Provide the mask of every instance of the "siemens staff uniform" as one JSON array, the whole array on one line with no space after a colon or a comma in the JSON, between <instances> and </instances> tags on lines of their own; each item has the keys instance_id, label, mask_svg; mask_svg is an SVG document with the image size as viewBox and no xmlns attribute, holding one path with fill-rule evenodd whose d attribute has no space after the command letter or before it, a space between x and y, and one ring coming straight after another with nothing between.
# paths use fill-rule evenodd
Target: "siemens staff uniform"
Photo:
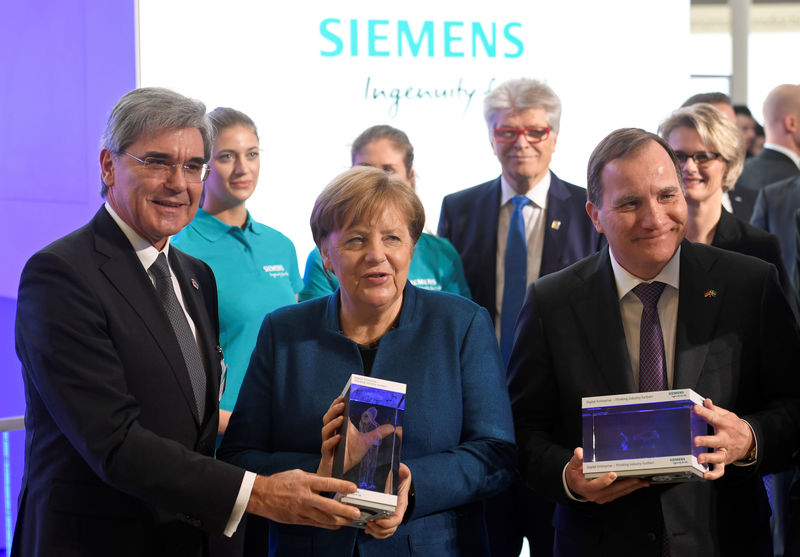
<instances>
[{"instance_id":1,"label":"siemens staff uniform","mask_svg":"<svg viewBox=\"0 0 800 557\"><path fill-rule=\"evenodd\" d=\"M220 403L220 409L232 411L262 322L266 314L280 307L296 303L295 295L303 286L298 267L296 252L291 240L279 232L253 220L249 213L244 227L230 226L200 208L195 219L171 240L174 245L205 262L212 268L217 282L219 302L220 342L227 367L226 387Z\"/></svg>"},{"instance_id":2,"label":"siemens staff uniform","mask_svg":"<svg viewBox=\"0 0 800 557\"><path fill-rule=\"evenodd\" d=\"M416 287L428 290L451 292L472 299L459 255L449 241L423 232L415 247L409 270L408 280ZM303 278L304 287L299 296L300 302L333 293L339 286L338 279L331 273L325 274L319 249L314 248L308 257Z\"/></svg>"}]
</instances>

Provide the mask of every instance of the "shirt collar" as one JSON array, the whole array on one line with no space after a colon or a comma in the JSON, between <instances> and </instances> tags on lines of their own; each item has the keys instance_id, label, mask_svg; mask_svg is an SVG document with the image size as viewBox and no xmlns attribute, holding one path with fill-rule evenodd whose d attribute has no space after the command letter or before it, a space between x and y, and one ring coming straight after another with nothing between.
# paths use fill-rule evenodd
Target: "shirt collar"
<instances>
[{"instance_id":1,"label":"shirt collar","mask_svg":"<svg viewBox=\"0 0 800 557\"><path fill-rule=\"evenodd\" d=\"M680 256L681 246L679 245L675 253L662 270L652 280L646 281L632 274L621 266L617 261L609 245L609 249L612 268L617 289L618 299L620 300L639 284L643 282L662 282L678 290L679 286Z\"/></svg>"},{"instance_id":2,"label":"shirt collar","mask_svg":"<svg viewBox=\"0 0 800 557\"><path fill-rule=\"evenodd\" d=\"M166 242L164 248L160 251L148 241L143 238L115 212L108 202L105 202L105 208L120 228L129 241L145 270L148 270L150 266L154 263L159 254L163 252L169 261L170 237L168 237Z\"/></svg>"},{"instance_id":3,"label":"shirt collar","mask_svg":"<svg viewBox=\"0 0 800 557\"><path fill-rule=\"evenodd\" d=\"M551 174L548 170L542 179L524 195L533 202L537 206L543 209L547 209L547 196L551 181ZM519 195L506 180L505 176L501 175L501 207L510 201L514 196Z\"/></svg>"},{"instance_id":4,"label":"shirt collar","mask_svg":"<svg viewBox=\"0 0 800 557\"><path fill-rule=\"evenodd\" d=\"M214 216L200 208L199 208L195 217L189 225L199 234L206 239L212 242L219 240L221 237L238 227L229 225L223 222ZM242 230L258 234L259 232L257 228L253 226L253 221L248 210L247 215L247 220Z\"/></svg>"},{"instance_id":5,"label":"shirt collar","mask_svg":"<svg viewBox=\"0 0 800 557\"><path fill-rule=\"evenodd\" d=\"M765 143L763 147L779 152L785 155L791 159L798 168L800 168L800 156L799 154L784 146L771 143Z\"/></svg>"}]
</instances>

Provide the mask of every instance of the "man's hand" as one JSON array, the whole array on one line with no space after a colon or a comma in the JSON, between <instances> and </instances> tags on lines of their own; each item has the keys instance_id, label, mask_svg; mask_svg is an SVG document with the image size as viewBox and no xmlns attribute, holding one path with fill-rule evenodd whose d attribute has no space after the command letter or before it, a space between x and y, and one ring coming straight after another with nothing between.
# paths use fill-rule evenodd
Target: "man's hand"
<instances>
[{"instance_id":1,"label":"man's hand","mask_svg":"<svg viewBox=\"0 0 800 557\"><path fill-rule=\"evenodd\" d=\"M398 500L396 510L391 516L373 521L367 523L366 533L377 539L382 539L393 535L403 519L408 505L408 495L411 483L411 473L409 469L406 465L401 463L398 474L401 481L398 490Z\"/></svg>"},{"instance_id":2,"label":"man's hand","mask_svg":"<svg viewBox=\"0 0 800 557\"><path fill-rule=\"evenodd\" d=\"M321 431L322 442L321 449L321 460L316 473L321 476L331 476L332 468L336 448L341 438L339 431L343 422L346 417L342 415L345 406L343 397L337 397L333 402L323 417L323 427ZM344 467L345 472L355 465L360 463L363 457L376 442L381 440L396 431L393 425L387 424L382 425L366 433L360 433L348 418L348 426Z\"/></svg>"},{"instance_id":3,"label":"man's hand","mask_svg":"<svg viewBox=\"0 0 800 557\"><path fill-rule=\"evenodd\" d=\"M734 413L714 405L710 398L706 398L702 405L694 405L694 411L714 428L714 435L698 436L694 439L695 446L710 447L713 452L699 454L698 461L702 463L714 464L713 470L704 473L704 479L714 480L724 476L725 465L741 460L747 455L755 442L751 428L748 424Z\"/></svg>"},{"instance_id":4,"label":"man's hand","mask_svg":"<svg viewBox=\"0 0 800 557\"><path fill-rule=\"evenodd\" d=\"M565 475L567 486L572 493L593 502L600 504L610 502L639 489L651 485L647 481L635 478L618 479L617 474L611 471L602 476L588 481L583 474L583 450L580 446L574 449L573 455L566 467Z\"/></svg>"},{"instance_id":5,"label":"man's hand","mask_svg":"<svg viewBox=\"0 0 800 557\"><path fill-rule=\"evenodd\" d=\"M268 476L257 476L251 494L246 510L250 513L259 515L281 523L306 525L335 530L341 526L350 524L361 514L356 507L343 504L321 495L321 492L353 493L357 487L351 482L330 478L325 478L298 470L291 470Z\"/></svg>"}]
</instances>

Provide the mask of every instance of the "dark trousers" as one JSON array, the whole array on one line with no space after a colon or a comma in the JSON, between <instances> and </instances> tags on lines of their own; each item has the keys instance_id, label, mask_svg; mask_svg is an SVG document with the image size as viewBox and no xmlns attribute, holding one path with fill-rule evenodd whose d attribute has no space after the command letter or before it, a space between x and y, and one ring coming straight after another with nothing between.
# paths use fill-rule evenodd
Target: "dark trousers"
<instances>
[{"instance_id":1,"label":"dark trousers","mask_svg":"<svg viewBox=\"0 0 800 557\"><path fill-rule=\"evenodd\" d=\"M509 489L487 500L485 504L485 518L489 539L491 557L519 557L524 537L528 538L531 557L551 557L553 553L553 540L554 532L552 521L555 504L542 498L522 483L521 479L516 479Z\"/></svg>"}]
</instances>

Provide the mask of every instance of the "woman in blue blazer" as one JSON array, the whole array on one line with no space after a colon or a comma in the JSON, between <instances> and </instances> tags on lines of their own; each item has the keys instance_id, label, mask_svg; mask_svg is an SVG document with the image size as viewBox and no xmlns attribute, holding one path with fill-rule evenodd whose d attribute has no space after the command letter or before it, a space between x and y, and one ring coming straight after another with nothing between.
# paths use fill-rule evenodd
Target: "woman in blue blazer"
<instances>
[{"instance_id":1,"label":"woman in blue blazer","mask_svg":"<svg viewBox=\"0 0 800 557\"><path fill-rule=\"evenodd\" d=\"M271 523L269 555L367 556L420 555L487 555L482 499L510 486L516 458L511 415L504 374L490 318L485 310L460 296L417 289L407 281L409 263L424 224L424 209L411 187L377 168L355 167L338 176L318 197L311 219L312 231L327 271L334 273L341 287L331 295L275 311L265 318L219 457L261 473L298 468L317 472L321 462L321 418L331 419L341 408L331 404L354 372L407 384L401 459L407 470L401 470L397 513L369 525L366 531L350 527L335 531ZM327 449L338 440L325 434Z\"/></svg>"}]
</instances>

